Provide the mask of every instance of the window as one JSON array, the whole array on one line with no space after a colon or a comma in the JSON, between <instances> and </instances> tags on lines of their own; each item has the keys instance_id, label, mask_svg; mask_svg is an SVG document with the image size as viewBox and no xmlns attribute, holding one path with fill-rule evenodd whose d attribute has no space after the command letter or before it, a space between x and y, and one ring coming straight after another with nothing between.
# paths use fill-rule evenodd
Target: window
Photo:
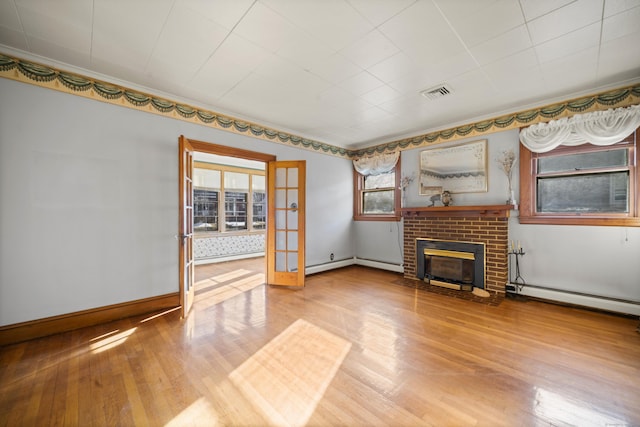
<instances>
[{"instance_id":1,"label":"window","mask_svg":"<svg viewBox=\"0 0 640 427\"><path fill-rule=\"evenodd\" d=\"M524 223L640 226L640 220L638 210L638 188L639 184L636 159L636 131L623 141L610 146L599 146L588 144L576 146L562 146L545 153L533 153L521 144L520 153L521 183L521 199L520 222Z\"/></svg>"},{"instance_id":2,"label":"window","mask_svg":"<svg viewBox=\"0 0 640 427\"><path fill-rule=\"evenodd\" d=\"M218 203L219 191L196 188L194 190L194 232L218 231Z\"/></svg>"},{"instance_id":3,"label":"window","mask_svg":"<svg viewBox=\"0 0 640 427\"><path fill-rule=\"evenodd\" d=\"M266 201L265 180L264 176L253 175L252 178L253 209L252 226L254 230L264 230L266 227Z\"/></svg>"},{"instance_id":4,"label":"window","mask_svg":"<svg viewBox=\"0 0 640 427\"><path fill-rule=\"evenodd\" d=\"M398 159L395 168L389 172L377 175L363 176L354 170L354 220L389 221L400 221L400 159Z\"/></svg>"},{"instance_id":5,"label":"window","mask_svg":"<svg viewBox=\"0 0 640 427\"><path fill-rule=\"evenodd\" d=\"M258 231L263 232L266 228L266 203L265 176L263 171L202 162L196 162L194 169L194 229L195 233L220 232L245 232Z\"/></svg>"}]
</instances>

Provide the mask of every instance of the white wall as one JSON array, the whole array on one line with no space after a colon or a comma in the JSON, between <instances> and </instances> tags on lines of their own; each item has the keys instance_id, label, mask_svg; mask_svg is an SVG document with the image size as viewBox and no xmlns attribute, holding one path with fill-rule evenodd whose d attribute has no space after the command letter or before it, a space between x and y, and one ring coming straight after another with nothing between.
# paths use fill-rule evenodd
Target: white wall
<instances>
[{"instance_id":1,"label":"white wall","mask_svg":"<svg viewBox=\"0 0 640 427\"><path fill-rule=\"evenodd\" d=\"M527 284L563 291L584 293L592 295L621 299L640 303L640 228L632 227L556 226L518 224L518 211L511 211L509 222L509 238L521 242L526 254L520 261L521 273ZM489 166L488 193L454 194L454 205L504 204L507 198L508 183L505 174L499 169L496 159L502 151L512 148L518 153L518 130L511 130L455 142L446 145L487 138L488 142L488 162ZM369 223L365 225L357 224L357 256L361 256L361 251L373 251L370 246L377 245L375 256L382 261L395 262L397 258L397 248L391 241L388 224ZM402 176L418 175L419 163L419 153L426 148L421 148L402 152ZM428 196L419 196L417 179L409 186L406 196L406 206L429 206ZM519 190L516 170L513 185L517 199ZM379 244L388 240L389 244Z\"/></svg>"},{"instance_id":2,"label":"white wall","mask_svg":"<svg viewBox=\"0 0 640 427\"><path fill-rule=\"evenodd\" d=\"M276 155L279 160L307 160L307 266L329 261L329 252L334 252L337 259L354 256L352 220L352 188L351 161L108 104L0 78L0 92L4 101L0 104L0 326L165 294L178 291L178 244L175 238L178 224L178 175L177 142L179 136Z\"/></svg>"}]
</instances>

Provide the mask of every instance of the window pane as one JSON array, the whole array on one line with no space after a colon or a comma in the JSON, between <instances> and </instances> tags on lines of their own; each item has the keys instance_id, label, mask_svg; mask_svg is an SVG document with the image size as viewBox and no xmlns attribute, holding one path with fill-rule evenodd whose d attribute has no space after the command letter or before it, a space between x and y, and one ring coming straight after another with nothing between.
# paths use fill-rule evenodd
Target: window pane
<instances>
[{"instance_id":1,"label":"window pane","mask_svg":"<svg viewBox=\"0 0 640 427\"><path fill-rule=\"evenodd\" d=\"M265 190L265 176L259 175L252 175L252 190L255 191L260 191L264 192Z\"/></svg>"},{"instance_id":2,"label":"window pane","mask_svg":"<svg viewBox=\"0 0 640 427\"><path fill-rule=\"evenodd\" d=\"M249 188L249 175L245 173L225 172L224 175L224 186L226 190L244 191L248 192Z\"/></svg>"},{"instance_id":3,"label":"window pane","mask_svg":"<svg viewBox=\"0 0 640 427\"><path fill-rule=\"evenodd\" d=\"M227 231L236 230L247 230L247 203L248 197L247 193L233 192L225 192L225 226Z\"/></svg>"},{"instance_id":4,"label":"window pane","mask_svg":"<svg viewBox=\"0 0 640 427\"><path fill-rule=\"evenodd\" d=\"M216 191L200 189L194 189L194 232L218 231L218 192Z\"/></svg>"},{"instance_id":5,"label":"window pane","mask_svg":"<svg viewBox=\"0 0 640 427\"><path fill-rule=\"evenodd\" d=\"M253 209L252 228L258 230L262 230L266 228L266 193L262 192L253 192Z\"/></svg>"},{"instance_id":6,"label":"window pane","mask_svg":"<svg viewBox=\"0 0 640 427\"><path fill-rule=\"evenodd\" d=\"M221 173L217 170L194 168L194 185L198 187L204 187L214 189L220 189L220 179Z\"/></svg>"},{"instance_id":7,"label":"window pane","mask_svg":"<svg viewBox=\"0 0 640 427\"><path fill-rule=\"evenodd\" d=\"M395 173L394 171L379 175L372 175L364 177L364 190L370 189L389 188L393 188L395 185Z\"/></svg>"},{"instance_id":8,"label":"window pane","mask_svg":"<svg viewBox=\"0 0 640 427\"><path fill-rule=\"evenodd\" d=\"M628 189L629 175L628 171L611 173L591 174L560 177L538 178L537 183L537 212L551 212L564 213L568 212L585 213L599 213L603 212L614 213L628 213L629 187Z\"/></svg>"},{"instance_id":9,"label":"window pane","mask_svg":"<svg viewBox=\"0 0 640 427\"><path fill-rule=\"evenodd\" d=\"M363 192L363 214L383 214L394 213L394 190L388 190L384 191Z\"/></svg>"},{"instance_id":10,"label":"window pane","mask_svg":"<svg viewBox=\"0 0 640 427\"><path fill-rule=\"evenodd\" d=\"M595 169L600 168L626 166L628 165L627 155L628 149L618 149L616 150L598 151L579 154L561 155L539 158L538 163L538 174L548 173Z\"/></svg>"}]
</instances>

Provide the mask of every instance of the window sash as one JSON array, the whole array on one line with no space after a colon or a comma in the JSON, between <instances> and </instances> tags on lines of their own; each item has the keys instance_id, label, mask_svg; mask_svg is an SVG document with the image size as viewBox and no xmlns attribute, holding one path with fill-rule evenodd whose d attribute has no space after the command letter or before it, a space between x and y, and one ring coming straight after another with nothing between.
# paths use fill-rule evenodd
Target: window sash
<instances>
[{"instance_id":1,"label":"window sash","mask_svg":"<svg viewBox=\"0 0 640 427\"><path fill-rule=\"evenodd\" d=\"M400 221L401 217L400 204L401 193L400 186L401 162L399 158L392 172L386 174L393 174L392 185L387 187L371 188L375 182L384 181L384 178L377 178L369 181L369 186L364 176L360 174L354 169L354 220L359 221ZM373 199L375 193L383 193L390 192L393 194L392 199L392 209L381 210L379 209L373 210L366 199Z\"/></svg>"},{"instance_id":2,"label":"window sash","mask_svg":"<svg viewBox=\"0 0 640 427\"><path fill-rule=\"evenodd\" d=\"M521 144L520 149L520 209L519 222L525 224L593 225L608 226L640 226L639 207L639 194L640 180L638 176L637 163L636 131L622 142L609 146L584 145L571 147L560 147L546 153L533 153ZM614 176L618 174L628 174L628 183L626 188L612 188L609 193L611 209L597 209L598 202L583 209L550 209L540 205L538 184L540 181L556 179L577 179L581 177L592 177L596 180L601 180L600 185L604 186L605 176ZM592 164L593 167L562 171L548 171L544 173L538 173L540 160L545 158L625 149L626 165L618 166L615 162L608 164ZM584 187L575 191L580 193L588 190ZM565 204L571 204L569 199Z\"/></svg>"}]
</instances>

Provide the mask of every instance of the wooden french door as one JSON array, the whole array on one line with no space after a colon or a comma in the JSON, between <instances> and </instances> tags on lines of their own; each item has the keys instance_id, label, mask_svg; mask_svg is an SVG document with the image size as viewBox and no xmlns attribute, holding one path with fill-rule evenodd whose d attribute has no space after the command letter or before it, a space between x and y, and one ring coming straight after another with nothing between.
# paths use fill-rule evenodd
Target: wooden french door
<instances>
[{"instance_id":1,"label":"wooden french door","mask_svg":"<svg viewBox=\"0 0 640 427\"><path fill-rule=\"evenodd\" d=\"M268 215L267 238L267 284L272 285L295 286L304 287L305 271L305 187L306 161L273 161L268 163L267 185L268 191Z\"/></svg>"},{"instance_id":2,"label":"wooden french door","mask_svg":"<svg viewBox=\"0 0 640 427\"><path fill-rule=\"evenodd\" d=\"M186 318L192 306L195 294L194 287L194 265L193 242L193 161L194 149L190 142L184 136L180 136L179 141L179 174L180 178L179 191L180 210L179 241L179 253L180 259L179 266L180 276L179 280L180 292L180 297L182 309L182 317Z\"/></svg>"}]
</instances>

